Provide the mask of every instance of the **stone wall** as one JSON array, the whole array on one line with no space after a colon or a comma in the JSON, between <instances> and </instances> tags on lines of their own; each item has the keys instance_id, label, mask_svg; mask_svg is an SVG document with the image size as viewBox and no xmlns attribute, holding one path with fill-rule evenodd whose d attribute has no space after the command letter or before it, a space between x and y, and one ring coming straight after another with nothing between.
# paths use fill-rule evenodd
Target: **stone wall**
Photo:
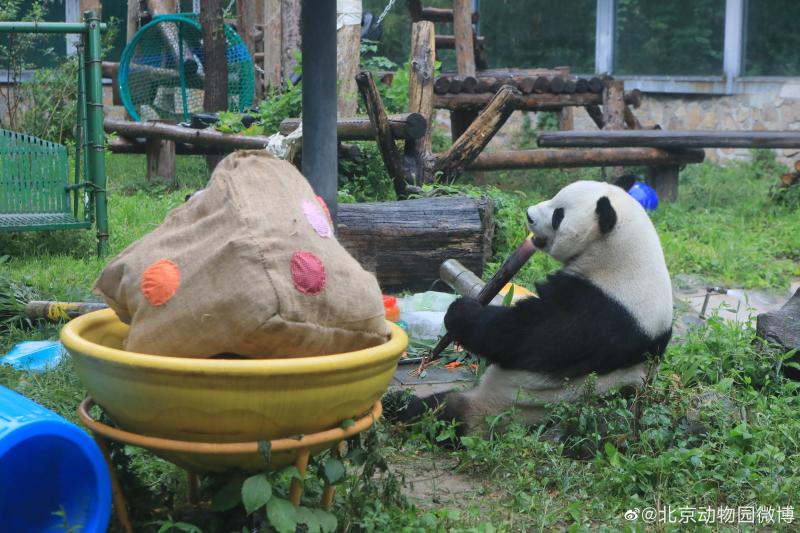
<instances>
[{"instance_id":1,"label":"stone wall","mask_svg":"<svg viewBox=\"0 0 800 533\"><path fill-rule=\"evenodd\" d=\"M754 92L729 96L713 95L687 95L656 93L644 93L641 107L633 111L644 125L660 124L663 129L680 130L800 130L800 81L788 81L784 83L773 83L760 87ZM520 132L523 114L516 111L489 146L495 149L511 149ZM707 160L725 163L732 161L749 159L749 150L723 148L706 150ZM596 130L596 126L582 108L574 110L575 130ZM791 167L800 157L800 149L775 149L778 160ZM438 112L437 118L440 123L448 123L446 113Z\"/></svg>"}]
</instances>

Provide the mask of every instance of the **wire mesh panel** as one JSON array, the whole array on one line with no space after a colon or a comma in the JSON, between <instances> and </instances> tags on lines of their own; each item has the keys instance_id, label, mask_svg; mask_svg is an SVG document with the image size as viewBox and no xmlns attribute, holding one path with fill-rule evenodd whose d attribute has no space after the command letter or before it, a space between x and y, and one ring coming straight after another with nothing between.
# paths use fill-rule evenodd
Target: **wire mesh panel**
<instances>
[{"instance_id":1,"label":"wire mesh panel","mask_svg":"<svg viewBox=\"0 0 800 533\"><path fill-rule=\"evenodd\" d=\"M134 120L163 120L186 121L191 113L201 112L203 108L205 77L205 69L201 26L195 16L187 14L159 16L140 29L125 49L120 62L119 81L120 94L127 111ZM225 25L227 51L228 89L228 109L232 111L244 111L252 105L254 86L253 62L242 39L231 25Z\"/></svg>"}]
</instances>

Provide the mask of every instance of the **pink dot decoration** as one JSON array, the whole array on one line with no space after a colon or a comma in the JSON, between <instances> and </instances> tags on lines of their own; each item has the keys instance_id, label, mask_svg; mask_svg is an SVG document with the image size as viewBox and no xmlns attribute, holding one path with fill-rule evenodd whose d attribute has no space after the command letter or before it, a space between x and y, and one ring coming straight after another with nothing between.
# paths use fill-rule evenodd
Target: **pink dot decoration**
<instances>
[{"instance_id":1,"label":"pink dot decoration","mask_svg":"<svg viewBox=\"0 0 800 533\"><path fill-rule=\"evenodd\" d=\"M324 238L330 238L332 235L332 231L331 226L326 216L321 210L320 206L308 200L302 200L302 209L309 223L320 236Z\"/></svg>"},{"instance_id":2,"label":"pink dot decoration","mask_svg":"<svg viewBox=\"0 0 800 533\"><path fill-rule=\"evenodd\" d=\"M293 253L291 264L291 270L292 280L296 289L304 294L314 295L319 293L324 289L326 282L326 273L323 265L320 259L311 252L299 251Z\"/></svg>"},{"instance_id":3,"label":"pink dot decoration","mask_svg":"<svg viewBox=\"0 0 800 533\"><path fill-rule=\"evenodd\" d=\"M325 201L321 196L317 195L316 198L325 214L326 217L329 223L332 225L333 223L328 207Z\"/></svg>"}]
</instances>

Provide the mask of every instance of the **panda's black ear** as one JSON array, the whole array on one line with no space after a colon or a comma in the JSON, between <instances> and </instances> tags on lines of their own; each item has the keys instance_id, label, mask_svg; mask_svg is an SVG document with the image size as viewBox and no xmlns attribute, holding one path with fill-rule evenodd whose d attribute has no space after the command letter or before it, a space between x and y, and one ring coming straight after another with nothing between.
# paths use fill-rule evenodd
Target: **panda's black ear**
<instances>
[{"instance_id":1,"label":"panda's black ear","mask_svg":"<svg viewBox=\"0 0 800 533\"><path fill-rule=\"evenodd\" d=\"M628 174L616 178L613 184L620 187L626 191L630 190L638 179L635 175Z\"/></svg>"},{"instance_id":2,"label":"panda's black ear","mask_svg":"<svg viewBox=\"0 0 800 533\"><path fill-rule=\"evenodd\" d=\"M595 210L598 216L598 220L601 233L605 234L611 231L617 222L617 215L607 196L603 196L597 201L596 210Z\"/></svg>"}]
</instances>

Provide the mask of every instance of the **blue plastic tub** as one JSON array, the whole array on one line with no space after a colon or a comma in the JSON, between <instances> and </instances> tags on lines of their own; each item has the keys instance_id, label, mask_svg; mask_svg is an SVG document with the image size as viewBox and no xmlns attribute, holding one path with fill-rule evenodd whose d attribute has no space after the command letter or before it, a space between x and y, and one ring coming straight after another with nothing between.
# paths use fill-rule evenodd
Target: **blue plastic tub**
<instances>
[{"instance_id":1,"label":"blue plastic tub","mask_svg":"<svg viewBox=\"0 0 800 533\"><path fill-rule=\"evenodd\" d=\"M7 388L0 386L0 529L4 532L64 532L66 527L80 526L80 533L97 533L106 532L111 512L111 490L109 474L103 456L92 438L76 425Z\"/></svg>"}]
</instances>

